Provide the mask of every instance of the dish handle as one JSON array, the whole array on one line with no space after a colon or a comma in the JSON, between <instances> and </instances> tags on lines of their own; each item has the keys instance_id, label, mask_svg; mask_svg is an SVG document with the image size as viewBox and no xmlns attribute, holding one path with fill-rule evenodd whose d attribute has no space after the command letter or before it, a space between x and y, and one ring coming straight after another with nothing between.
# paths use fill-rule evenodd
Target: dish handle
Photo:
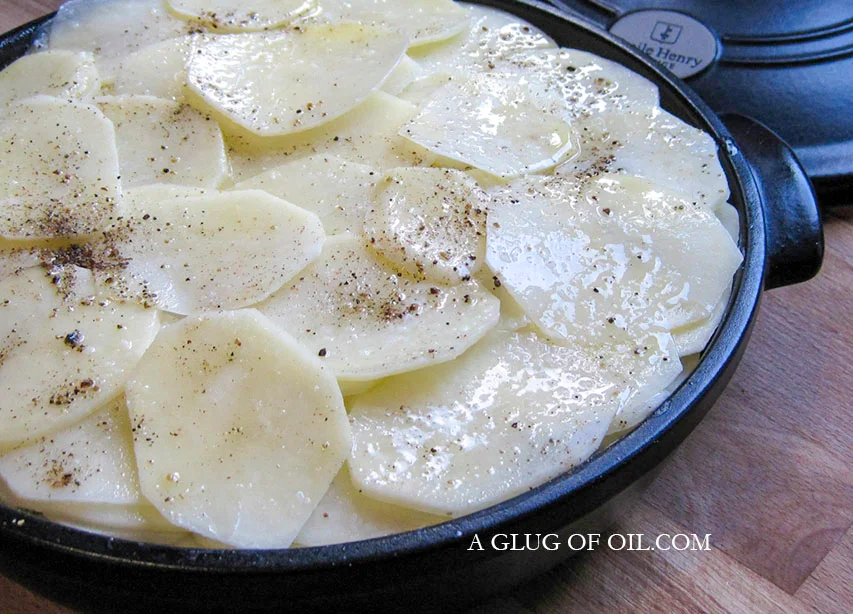
<instances>
[{"instance_id":1,"label":"dish handle","mask_svg":"<svg viewBox=\"0 0 853 614\"><path fill-rule=\"evenodd\" d=\"M765 215L767 271L764 284L766 290L807 281L817 274L821 266L824 248L823 232L818 204L810 181L792 149L774 132L754 119L736 114L723 114L721 118L733 137L736 145L749 165L759 191Z\"/></svg>"}]
</instances>

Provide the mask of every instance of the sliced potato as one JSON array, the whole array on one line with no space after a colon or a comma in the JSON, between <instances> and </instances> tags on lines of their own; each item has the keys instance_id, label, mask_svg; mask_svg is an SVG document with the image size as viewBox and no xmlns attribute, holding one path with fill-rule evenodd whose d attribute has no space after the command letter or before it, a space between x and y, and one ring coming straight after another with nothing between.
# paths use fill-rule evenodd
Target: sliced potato
<instances>
[{"instance_id":1,"label":"sliced potato","mask_svg":"<svg viewBox=\"0 0 853 614\"><path fill-rule=\"evenodd\" d=\"M453 80L437 89L414 118L400 130L399 134L432 152L475 167L500 177L516 177L523 174L543 171L565 160L574 150L571 126L563 119L567 114L565 100L546 88L539 87L534 83L523 83L511 75L491 74L476 75L466 80Z\"/></svg>"},{"instance_id":2,"label":"sliced potato","mask_svg":"<svg viewBox=\"0 0 853 614\"><path fill-rule=\"evenodd\" d=\"M114 93L118 95L148 95L182 102L187 81L187 65L193 38L189 36L182 36L148 45L122 59L113 87Z\"/></svg>"},{"instance_id":3,"label":"sliced potato","mask_svg":"<svg viewBox=\"0 0 853 614\"><path fill-rule=\"evenodd\" d=\"M253 33L198 38L193 46L188 67L188 85L209 106L252 133L263 136L278 136L308 130L337 118L354 108L380 87L399 62L405 51L406 39L385 30L357 24L342 24L334 26L317 25L275 34Z\"/></svg>"},{"instance_id":4,"label":"sliced potato","mask_svg":"<svg viewBox=\"0 0 853 614\"><path fill-rule=\"evenodd\" d=\"M215 187L222 183L228 172L226 155L221 130L215 121L188 105L149 96L99 97L95 102L101 110L114 124L123 186L130 187L160 183L171 183L188 186Z\"/></svg>"},{"instance_id":5,"label":"sliced potato","mask_svg":"<svg viewBox=\"0 0 853 614\"><path fill-rule=\"evenodd\" d=\"M494 60L483 69L504 75L513 75L515 79L537 83L549 90L557 91L560 97L570 102L568 116L581 133L586 125L585 120L605 112L618 113L637 108L646 109L659 103L659 94L657 86L647 79L619 64L585 51L561 48L526 50Z\"/></svg>"},{"instance_id":6,"label":"sliced potato","mask_svg":"<svg viewBox=\"0 0 853 614\"><path fill-rule=\"evenodd\" d=\"M517 302L502 285L498 277L486 266L474 277L482 286L498 298L500 302L500 319L494 331L499 331L512 333L531 325L532 321Z\"/></svg>"},{"instance_id":7,"label":"sliced potato","mask_svg":"<svg viewBox=\"0 0 853 614\"><path fill-rule=\"evenodd\" d=\"M288 162L237 184L234 188L239 190L256 189L263 190L275 196L289 201L317 215L328 235L350 232L358 233L362 230L365 213L370 207L379 173L369 166L346 160L337 156L328 154L317 154Z\"/></svg>"},{"instance_id":8,"label":"sliced potato","mask_svg":"<svg viewBox=\"0 0 853 614\"><path fill-rule=\"evenodd\" d=\"M11 241L0 239L0 281L30 267L37 266L41 261L40 257L41 251L40 246L16 241Z\"/></svg>"},{"instance_id":9,"label":"sliced potato","mask_svg":"<svg viewBox=\"0 0 853 614\"><path fill-rule=\"evenodd\" d=\"M665 333L652 333L638 340L634 345L634 352L645 360L641 383L633 388L623 401L607 432L621 431L635 427L653 412L658 406L671 392L670 388L683 372L683 366L679 357L679 350L671 334Z\"/></svg>"},{"instance_id":10,"label":"sliced potato","mask_svg":"<svg viewBox=\"0 0 853 614\"><path fill-rule=\"evenodd\" d=\"M409 280L399 271L376 257L363 238L341 235L327 239L322 256L257 308L291 334L312 353L319 356L340 381L364 381L416 369L455 358L472 345L498 322L500 302L473 281L450 287Z\"/></svg>"},{"instance_id":11,"label":"sliced potato","mask_svg":"<svg viewBox=\"0 0 853 614\"><path fill-rule=\"evenodd\" d=\"M361 23L384 28L398 33L408 40L411 46L421 45L446 39L464 30L468 22L468 14L464 8L451 0L362 0L355 2L348 0L321 0L321 12L308 18L307 22L346 23Z\"/></svg>"},{"instance_id":12,"label":"sliced potato","mask_svg":"<svg viewBox=\"0 0 853 614\"><path fill-rule=\"evenodd\" d=\"M727 181L719 161L716 144L709 134L691 126L657 106L647 108L617 109L606 111L597 116L586 118L578 124L581 142L579 155L555 170L557 175L585 179L604 173L616 173L644 178L668 188L681 191L713 210L724 206L730 194Z\"/></svg>"},{"instance_id":13,"label":"sliced potato","mask_svg":"<svg viewBox=\"0 0 853 614\"><path fill-rule=\"evenodd\" d=\"M170 15L161 0L68 0L62 4L56 16L50 23L48 45L50 49L56 49L93 52L102 80L111 83L118 73L122 59L148 45L164 40L181 36L201 29L199 23L188 23Z\"/></svg>"},{"instance_id":14,"label":"sliced potato","mask_svg":"<svg viewBox=\"0 0 853 614\"><path fill-rule=\"evenodd\" d=\"M365 221L365 232L373 249L382 256L417 279L424 279L451 285L467 280L479 270L485 256L485 219L489 198L473 179L461 171L450 169L403 167L389 171L379 182L371 206L367 211Z\"/></svg>"},{"instance_id":15,"label":"sliced potato","mask_svg":"<svg viewBox=\"0 0 853 614\"><path fill-rule=\"evenodd\" d=\"M171 523L232 546L250 548L287 548L322 498L350 451L350 429L340 390L324 365L255 310L248 309L189 317L162 330L127 384L127 395L141 486L145 495Z\"/></svg>"},{"instance_id":16,"label":"sliced potato","mask_svg":"<svg viewBox=\"0 0 853 614\"><path fill-rule=\"evenodd\" d=\"M41 513L50 520L82 530L121 538L126 534L142 537L144 541L153 541L160 544L159 539L170 540L184 531L171 524L151 505L147 503L135 505L66 502L58 503L39 501L21 502L22 507Z\"/></svg>"},{"instance_id":17,"label":"sliced potato","mask_svg":"<svg viewBox=\"0 0 853 614\"><path fill-rule=\"evenodd\" d=\"M100 78L91 54L67 51L45 51L24 56L15 61L0 72L0 108L16 100L21 100L38 95L47 95L65 99L86 100L98 94L101 86Z\"/></svg>"},{"instance_id":18,"label":"sliced potato","mask_svg":"<svg viewBox=\"0 0 853 614\"><path fill-rule=\"evenodd\" d=\"M647 343L648 351L633 345L587 348L577 345L563 347L549 344L534 333L493 333L457 360L421 371L388 379L371 390L350 400L350 414L353 432L353 452L349 461L353 482L365 495L428 513L459 515L472 512L530 489L586 460L597 449L618 409L653 379L663 356Z\"/></svg>"},{"instance_id":19,"label":"sliced potato","mask_svg":"<svg viewBox=\"0 0 853 614\"><path fill-rule=\"evenodd\" d=\"M680 365L680 371L664 389L658 388L646 391L644 395L636 398L631 404L620 411L609 427L607 436L602 443L602 447L606 447L641 423L658 409L677 389L695 369L698 364L698 355L693 355L676 359L673 364ZM657 338L664 342L663 346L669 349L668 357L674 356L673 350L677 349L670 345L673 341L665 341L659 333ZM662 369L659 374L658 381L663 383L666 369ZM673 374L675 369L670 365Z\"/></svg>"},{"instance_id":20,"label":"sliced potato","mask_svg":"<svg viewBox=\"0 0 853 614\"><path fill-rule=\"evenodd\" d=\"M276 167L290 160L316 153L331 154L378 169L390 168L403 165L418 165L422 163L426 152L398 135L397 130L416 114L415 106L383 92L377 92L356 108L336 120L312 130L282 138L255 138L237 134L228 139L230 160L235 181L243 180Z\"/></svg>"},{"instance_id":21,"label":"sliced potato","mask_svg":"<svg viewBox=\"0 0 853 614\"><path fill-rule=\"evenodd\" d=\"M719 204L715 211L717 217L729 233L735 243L739 243L740 231L740 218L738 210L728 202Z\"/></svg>"},{"instance_id":22,"label":"sliced potato","mask_svg":"<svg viewBox=\"0 0 853 614\"><path fill-rule=\"evenodd\" d=\"M0 282L0 336L3 340L0 364L0 445L10 445L47 434L72 424L103 406L119 393L129 372L136 364L156 334L159 327L157 311L135 304L109 300L95 285L90 271L61 261L73 259L71 251L61 253L52 267L37 267L26 269Z\"/></svg>"},{"instance_id":23,"label":"sliced potato","mask_svg":"<svg viewBox=\"0 0 853 614\"><path fill-rule=\"evenodd\" d=\"M180 187L171 190L155 185L128 190L125 202L126 215L115 229L105 249L113 248L120 254L121 266L106 271L102 277L114 280L113 291L124 297L139 297L167 311L183 314L206 310L231 309L248 306L264 299L320 254L325 236L319 219L313 214L264 192L256 190L196 194L191 189Z\"/></svg>"},{"instance_id":24,"label":"sliced potato","mask_svg":"<svg viewBox=\"0 0 853 614\"><path fill-rule=\"evenodd\" d=\"M403 532L443 522L448 518L424 513L382 502L361 494L353 484L348 471L345 466L335 478L327 492L294 541L301 546L318 546L364 540Z\"/></svg>"},{"instance_id":25,"label":"sliced potato","mask_svg":"<svg viewBox=\"0 0 853 614\"><path fill-rule=\"evenodd\" d=\"M166 0L166 3L173 12L183 18L204 22L216 31L251 31L264 30L284 25L298 17L314 10L317 5L317 0Z\"/></svg>"},{"instance_id":26,"label":"sliced potato","mask_svg":"<svg viewBox=\"0 0 853 614\"><path fill-rule=\"evenodd\" d=\"M551 337L581 343L595 343L602 339L625 338L641 331L669 331L707 319L724 293L743 257L714 214L703 206L685 199L685 195L635 178L603 175L577 194L577 183L555 177L518 182L492 202L487 223L487 264L534 322Z\"/></svg>"},{"instance_id":27,"label":"sliced potato","mask_svg":"<svg viewBox=\"0 0 853 614\"><path fill-rule=\"evenodd\" d=\"M11 105L0 119L0 148L5 153L0 159L0 236L9 239L38 239L92 234L102 229L113 214L120 194L119 170L114 128L111 123L96 107L45 96L39 96Z\"/></svg>"},{"instance_id":28,"label":"sliced potato","mask_svg":"<svg viewBox=\"0 0 853 614\"><path fill-rule=\"evenodd\" d=\"M422 74L422 70L418 64L412 59L408 55L404 55L397 66L382 85L381 90L393 95L397 96Z\"/></svg>"},{"instance_id":29,"label":"sliced potato","mask_svg":"<svg viewBox=\"0 0 853 614\"><path fill-rule=\"evenodd\" d=\"M481 71L491 63L504 57L526 49L539 49L556 47L554 42L538 29L514 15L485 6L469 5L467 8L470 18L463 32L459 35L439 43L420 46L410 50L409 54L417 61L427 75L441 73L452 75L468 75Z\"/></svg>"},{"instance_id":30,"label":"sliced potato","mask_svg":"<svg viewBox=\"0 0 853 614\"><path fill-rule=\"evenodd\" d=\"M137 505L145 502L140 493L132 447L131 429L123 396L80 422L50 435L42 437L0 455L0 475L17 499L28 501L43 501Z\"/></svg>"},{"instance_id":31,"label":"sliced potato","mask_svg":"<svg viewBox=\"0 0 853 614\"><path fill-rule=\"evenodd\" d=\"M698 323L673 330L672 334L681 356L688 356L702 352L721 323L727 309L731 295L731 286L723 294L707 318Z\"/></svg>"}]
</instances>

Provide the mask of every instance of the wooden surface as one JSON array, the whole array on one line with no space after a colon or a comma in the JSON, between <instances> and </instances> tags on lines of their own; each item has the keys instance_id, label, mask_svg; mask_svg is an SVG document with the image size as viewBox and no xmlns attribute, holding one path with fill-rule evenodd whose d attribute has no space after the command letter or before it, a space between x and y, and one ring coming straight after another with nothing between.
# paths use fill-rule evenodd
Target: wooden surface
<instances>
[{"instance_id":1,"label":"wooden surface","mask_svg":"<svg viewBox=\"0 0 853 614\"><path fill-rule=\"evenodd\" d=\"M645 497L644 501L616 531L624 533L711 533L713 549L707 552L616 552L603 549L579 557L536 580L477 609L481 612L689 612L853 612L853 375L853 327L848 319L853 309L853 217L847 209L825 215L827 251L823 272L809 283L767 293L750 347L729 388L701 425L679 449ZM10 613L66 611L0 577L0 612ZM60 0L3 0L0 4L0 33L53 10Z\"/></svg>"}]
</instances>

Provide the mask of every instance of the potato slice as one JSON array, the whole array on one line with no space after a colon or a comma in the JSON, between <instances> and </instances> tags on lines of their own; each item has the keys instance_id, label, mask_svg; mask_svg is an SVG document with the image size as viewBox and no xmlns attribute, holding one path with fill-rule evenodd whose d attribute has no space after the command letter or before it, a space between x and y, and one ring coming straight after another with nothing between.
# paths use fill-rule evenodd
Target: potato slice
<instances>
[{"instance_id":1,"label":"potato slice","mask_svg":"<svg viewBox=\"0 0 853 614\"><path fill-rule=\"evenodd\" d=\"M21 100L38 95L47 95L65 99L85 100L98 94L101 86L100 78L91 54L66 51L45 51L24 56L14 62L0 72L0 108L16 100Z\"/></svg>"},{"instance_id":2,"label":"potato slice","mask_svg":"<svg viewBox=\"0 0 853 614\"><path fill-rule=\"evenodd\" d=\"M415 369L456 358L496 324L499 316L499 301L472 281L449 287L409 280L399 271L376 257L363 238L341 235L327 239L322 256L257 308L291 334L313 354L321 356L328 367L342 381L364 381Z\"/></svg>"},{"instance_id":3,"label":"potato slice","mask_svg":"<svg viewBox=\"0 0 853 614\"><path fill-rule=\"evenodd\" d=\"M381 90L395 96L399 95L406 88L414 81L421 76L423 71L417 63L407 55L404 55L399 63L386 80L381 87Z\"/></svg>"},{"instance_id":4,"label":"potato slice","mask_svg":"<svg viewBox=\"0 0 853 614\"><path fill-rule=\"evenodd\" d=\"M96 99L96 104L114 124L123 186L130 187L160 183L173 183L186 186L215 187L222 183L228 173L227 160L221 131L216 121L187 105L149 96L109 96Z\"/></svg>"},{"instance_id":5,"label":"potato slice","mask_svg":"<svg viewBox=\"0 0 853 614\"><path fill-rule=\"evenodd\" d=\"M251 31L264 30L284 25L298 17L314 10L317 5L317 0L165 0L168 7L180 17L204 22L216 31Z\"/></svg>"},{"instance_id":6,"label":"potato slice","mask_svg":"<svg viewBox=\"0 0 853 614\"><path fill-rule=\"evenodd\" d=\"M188 23L170 15L161 0L68 0L62 4L56 16L50 23L48 45L50 49L58 49L93 52L102 81L112 82L118 73L122 59L148 45L164 40L181 36L201 29L198 23Z\"/></svg>"},{"instance_id":7,"label":"potato slice","mask_svg":"<svg viewBox=\"0 0 853 614\"><path fill-rule=\"evenodd\" d=\"M294 541L297 545L308 547L359 541L403 532L443 522L448 518L392 505L366 496L358 491L353 484L348 471L345 466L335 478L327 492Z\"/></svg>"},{"instance_id":8,"label":"potato slice","mask_svg":"<svg viewBox=\"0 0 853 614\"><path fill-rule=\"evenodd\" d=\"M482 286L498 298L500 302L500 320L493 330L497 332L516 332L532 324L531 320L517 302L502 285L498 277L486 266L474 277Z\"/></svg>"},{"instance_id":9,"label":"potato slice","mask_svg":"<svg viewBox=\"0 0 853 614\"><path fill-rule=\"evenodd\" d=\"M103 534L113 537L123 537L128 533L138 538L145 537L140 541L152 541L159 544L163 540L169 541L184 533L181 529L171 524L151 504L131 505L65 502L56 504L34 501L23 506L43 514L49 519L81 530Z\"/></svg>"},{"instance_id":10,"label":"potato slice","mask_svg":"<svg viewBox=\"0 0 853 614\"><path fill-rule=\"evenodd\" d=\"M585 51L561 48L525 50L493 60L484 70L501 74L512 75L517 79L538 83L544 88L558 92L560 97L569 101L569 117L579 134L586 125L585 120L606 112L613 114L638 108L645 109L659 104L659 94L657 86L647 79L619 64Z\"/></svg>"},{"instance_id":11,"label":"potato slice","mask_svg":"<svg viewBox=\"0 0 853 614\"><path fill-rule=\"evenodd\" d=\"M460 516L526 491L584 461L597 449L619 407L654 380L663 358L652 337L638 345L604 345L594 348L552 345L533 333L493 333L457 360L418 372L391 378L349 402L354 446L349 462L354 484L368 496L428 513Z\"/></svg>"},{"instance_id":12,"label":"potato slice","mask_svg":"<svg viewBox=\"0 0 853 614\"><path fill-rule=\"evenodd\" d=\"M338 385L323 364L254 309L189 317L164 329L145 356L126 387L141 485L144 494L173 524L230 545L248 548L283 548L289 546L327 490L350 451L350 428Z\"/></svg>"},{"instance_id":13,"label":"potato slice","mask_svg":"<svg viewBox=\"0 0 853 614\"><path fill-rule=\"evenodd\" d=\"M738 210L729 203L720 203L715 210L717 217L729 233L735 243L739 243L740 229L740 218Z\"/></svg>"},{"instance_id":14,"label":"potato slice","mask_svg":"<svg viewBox=\"0 0 853 614\"><path fill-rule=\"evenodd\" d=\"M378 169L390 168L403 165L418 165L424 162L425 151L399 136L397 132L417 111L415 106L383 92L377 92L356 108L339 118L312 130L282 138L263 138L238 135L228 139L230 160L235 181L244 180L294 159L317 153L334 155Z\"/></svg>"},{"instance_id":15,"label":"potato slice","mask_svg":"<svg viewBox=\"0 0 853 614\"><path fill-rule=\"evenodd\" d=\"M491 62L526 49L542 49L555 47L554 42L538 29L514 15L490 7L470 5L466 8L470 16L467 26L461 34L439 43L420 46L410 50L409 55L418 62L426 75L441 73L452 75L467 75L480 72Z\"/></svg>"},{"instance_id":16,"label":"potato slice","mask_svg":"<svg viewBox=\"0 0 853 614\"><path fill-rule=\"evenodd\" d=\"M125 201L126 215L110 234L104 249L118 251L120 265L104 272L102 278L114 279L113 292L126 298L137 297L173 313L186 314L204 310L231 309L248 306L264 299L320 254L325 236L319 219L313 214L264 192L254 190L227 192L212 191L199 195L181 186L169 191L165 186L148 186L129 190Z\"/></svg>"},{"instance_id":17,"label":"potato slice","mask_svg":"<svg viewBox=\"0 0 853 614\"><path fill-rule=\"evenodd\" d=\"M39 265L41 261L40 257L41 253L41 246L15 241L8 241L0 238L0 280L7 278L27 268Z\"/></svg>"},{"instance_id":18,"label":"potato slice","mask_svg":"<svg viewBox=\"0 0 853 614\"><path fill-rule=\"evenodd\" d=\"M238 190L259 189L295 204L317 215L328 235L340 234L348 232L361 233L365 212L370 208L374 191L379 174L369 166L346 160L334 155L317 154L291 161L237 184L234 188Z\"/></svg>"},{"instance_id":19,"label":"potato slice","mask_svg":"<svg viewBox=\"0 0 853 614\"><path fill-rule=\"evenodd\" d=\"M92 234L102 229L114 211L120 192L118 159L113 126L98 109L87 105L45 96L39 96L11 105L0 119L0 147L6 154L0 158L0 236L9 239L38 239Z\"/></svg>"},{"instance_id":20,"label":"potato slice","mask_svg":"<svg viewBox=\"0 0 853 614\"><path fill-rule=\"evenodd\" d=\"M672 334L679 351L680 356L689 356L703 351L722 321L729 303L731 295L731 286L723 294L709 316L704 320L698 323L673 330Z\"/></svg>"},{"instance_id":21,"label":"potato slice","mask_svg":"<svg viewBox=\"0 0 853 614\"><path fill-rule=\"evenodd\" d=\"M254 33L198 38L193 46L188 67L188 85L208 105L252 133L263 136L278 136L307 130L331 121L357 106L379 88L396 66L405 52L405 39L386 30L355 24L342 24L335 26L318 25L276 34Z\"/></svg>"},{"instance_id":22,"label":"potato slice","mask_svg":"<svg viewBox=\"0 0 853 614\"><path fill-rule=\"evenodd\" d=\"M159 327L157 311L134 304L108 300L95 285L90 271L68 264L61 264L59 257L52 267L37 267L26 269L0 282L0 337L4 340L0 357L0 388L3 392L0 404L0 445L8 445L44 435L72 424L100 408L119 393L129 372L136 364L156 334Z\"/></svg>"},{"instance_id":23,"label":"potato slice","mask_svg":"<svg viewBox=\"0 0 853 614\"><path fill-rule=\"evenodd\" d=\"M639 331L669 331L707 319L723 295L743 257L714 214L701 205L685 199L685 195L639 179L616 176L604 176L592 182L578 195L575 181L548 178L518 182L492 202L487 223L487 262L505 287L540 328L554 338L586 344L634 335Z\"/></svg>"},{"instance_id":24,"label":"potato slice","mask_svg":"<svg viewBox=\"0 0 853 614\"><path fill-rule=\"evenodd\" d=\"M453 285L471 278L479 269L485 257L485 220L489 197L472 178L461 171L452 169L403 167L391 170L380 181L365 220L365 232L373 248L382 256L417 279Z\"/></svg>"},{"instance_id":25,"label":"potato slice","mask_svg":"<svg viewBox=\"0 0 853 614\"><path fill-rule=\"evenodd\" d=\"M0 455L0 476L11 491L9 499L19 506L36 511L62 523L80 524L91 530L151 530L172 532L176 530L141 494L132 444L131 427L123 395L102 409L71 426Z\"/></svg>"},{"instance_id":26,"label":"potato slice","mask_svg":"<svg viewBox=\"0 0 853 614\"><path fill-rule=\"evenodd\" d=\"M576 126L581 139L580 155L555 170L557 175L584 179L604 173L615 173L644 178L667 188L681 191L710 208L717 209L724 205L730 194L727 180L720 164L716 144L709 134L691 126L657 106L647 108L613 109L581 121Z\"/></svg>"},{"instance_id":27,"label":"potato slice","mask_svg":"<svg viewBox=\"0 0 853 614\"><path fill-rule=\"evenodd\" d=\"M188 61L193 38L189 36L182 36L148 45L122 59L113 87L114 93L118 95L148 95L182 102L187 81L187 72L186 65Z\"/></svg>"},{"instance_id":28,"label":"potato slice","mask_svg":"<svg viewBox=\"0 0 853 614\"><path fill-rule=\"evenodd\" d=\"M311 14L305 21L309 23L359 23L383 28L400 34L413 46L444 40L461 32L467 27L468 15L464 7L451 0L360 0L356 2L349 0L320 0L321 11L317 14Z\"/></svg>"},{"instance_id":29,"label":"potato slice","mask_svg":"<svg viewBox=\"0 0 853 614\"><path fill-rule=\"evenodd\" d=\"M479 74L465 80L453 80L436 90L413 119L400 130L399 134L432 152L475 167L497 176L507 178L546 170L565 160L575 149L571 126L563 119L567 114L567 102L553 92L534 83L521 83L513 75Z\"/></svg>"}]
</instances>

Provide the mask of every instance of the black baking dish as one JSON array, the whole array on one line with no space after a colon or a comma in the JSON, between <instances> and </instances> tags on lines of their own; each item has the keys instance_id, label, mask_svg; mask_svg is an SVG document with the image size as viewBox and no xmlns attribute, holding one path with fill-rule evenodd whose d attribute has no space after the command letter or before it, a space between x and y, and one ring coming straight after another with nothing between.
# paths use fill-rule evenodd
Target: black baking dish
<instances>
[{"instance_id":1,"label":"black baking dish","mask_svg":"<svg viewBox=\"0 0 853 614\"><path fill-rule=\"evenodd\" d=\"M533 0L479 0L483 4L509 11L541 28L563 46L583 49L619 62L658 84L664 108L715 137L732 192L731 202L741 214L741 247L744 257L726 316L696 370L660 408L634 431L574 470L529 492L479 512L438 525L398 535L341 545L283 550L201 550L149 545L96 535L61 526L30 513L0 505L0 564L4 574L51 598L84 610L150 610L165 608L225 610L249 609L446 610L471 604L548 569L570 554L569 549L526 551L467 550L475 533L484 544L496 533L546 533L603 532L614 513L627 508L653 474L652 470L688 435L720 395L743 353L764 290L807 280L817 272L822 258L823 240L818 211L810 183L789 148L770 131L743 116L716 116L688 87L619 40L582 21ZM0 68L25 53L50 15L0 37Z\"/></svg>"}]
</instances>

